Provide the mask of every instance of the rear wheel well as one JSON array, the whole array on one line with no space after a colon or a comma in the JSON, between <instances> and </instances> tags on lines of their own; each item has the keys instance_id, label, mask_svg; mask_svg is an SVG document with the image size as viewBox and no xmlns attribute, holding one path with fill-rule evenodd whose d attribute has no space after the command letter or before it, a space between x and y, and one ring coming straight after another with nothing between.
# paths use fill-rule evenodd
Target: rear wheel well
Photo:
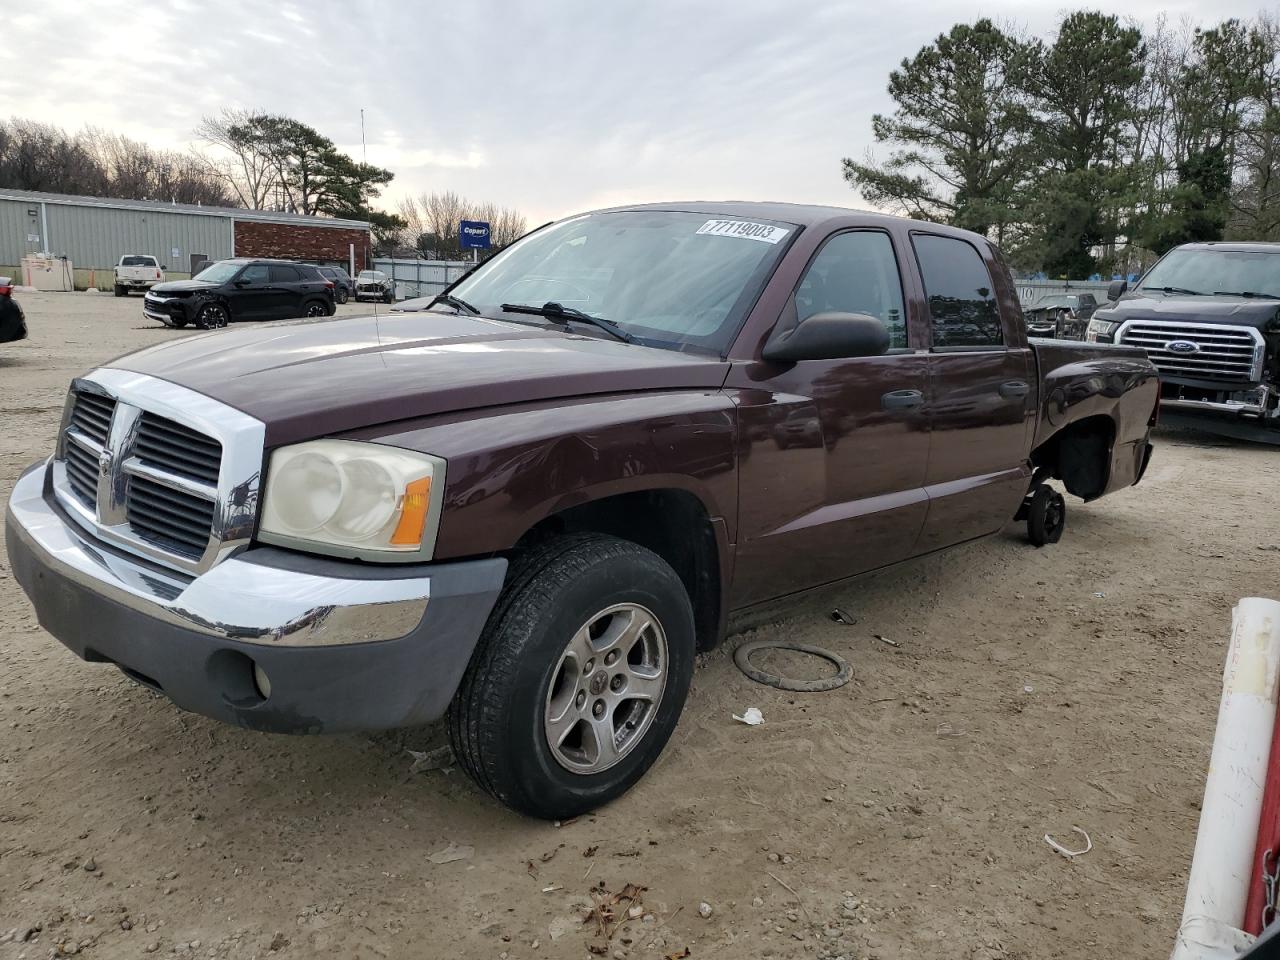
<instances>
[{"instance_id":1,"label":"rear wheel well","mask_svg":"<svg viewBox=\"0 0 1280 960\"><path fill-rule=\"evenodd\" d=\"M676 572L689 595L694 614L698 650L708 650L718 642L720 633L721 577L715 531L704 505L695 495L679 489L659 489L616 495L569 508L544 519L527 532L516 545L515 552L521 552L552 537L568 533L593 532L610 535L636 543L654 552Z\"/></svg>"},{"instance_id":2,"label":"rear wheel well","mask_svg":"<svg viewBox=\"0 0 1280 960\"><path fill-rule=\"evenodd\" d=\"M1109 478L1116 430L1113 419L1105 414L1085 418L1069 425L1054 435L1032 453L1033 466L1062 481L1068 492L1085 500L1095 499L1104 493Z\"/></svg>"}]
</instances>

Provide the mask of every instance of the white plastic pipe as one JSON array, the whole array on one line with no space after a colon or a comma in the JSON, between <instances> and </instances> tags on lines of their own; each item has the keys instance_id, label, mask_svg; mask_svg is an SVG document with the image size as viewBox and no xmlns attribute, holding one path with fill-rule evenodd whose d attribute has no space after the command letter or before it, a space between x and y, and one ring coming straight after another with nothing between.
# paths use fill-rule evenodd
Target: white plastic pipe
<instances>
[{"instance_id":1,"label":"white plastic pipe","mask_svg":"<svg viewBox=\"0 0 1280 960\"><path fill-rule=\"evenodd\" d=\"M1277 712L1277 686L1280 679L1280 602L1261 598L1243 598L1233 611L1232 634L1225 665L1222 695L1182 921L1171 960L1204 960L1215 957L1235 957L1243 926L1271 743Z\"/></svg>"}]
</instances>

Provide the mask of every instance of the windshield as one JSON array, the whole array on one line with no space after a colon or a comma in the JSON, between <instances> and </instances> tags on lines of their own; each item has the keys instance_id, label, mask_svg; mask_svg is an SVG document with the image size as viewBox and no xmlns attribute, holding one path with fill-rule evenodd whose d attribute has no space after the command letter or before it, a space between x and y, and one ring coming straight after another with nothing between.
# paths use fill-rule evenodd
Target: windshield
<instances>
[{"instance_id":1,"label":"windshield","mask_svg":"<svg viewBox=\"0 0 1280 960\"><path fill-rule=\"evenodd\" d=\"M196 275L193 279L215 283L222 283L228 281L238 273L243 264L229 261L223 261L212 264Z\"/></svg>"},{"instance_id":2,"label":"windshield","mask_svg":"<svg viewBox=\"0 0 1280 960\"><path fill-rule=\"evenodd\" d=\"M153 257L145 256L126 256L122 258L121 265L128 267L154 267L158 264Z\"/></svg>"},{"instance_id":3,"label":"windshield","mask_svg":"<svg viewBox=\"0 0 1280 960\"><path fill-rule=\"evenodd\" d=\"M790 237L798 231L794 224L738 218L711 218L701 213L644 210L591 214L564 221L537 231L493 258L449 292L488 316L501 316L503 304L542 306L551 301L610 321L637 338L656 345L724 353Z\"/></svg>"},{"instance_id":4,"label":"windshield","mask_svg":"<svg viewBox=\"0 0 1280 960\"><path fill-rule=\"evenodd\" d=\"M1168 287L1202 294L1225 293L1251 293L1280 296L1280 250L1273 252L1204 248L1198 249L1175 249L1158 262L1143 279L1139 289L1150 290Z\"/></svg>"}]
</instances>

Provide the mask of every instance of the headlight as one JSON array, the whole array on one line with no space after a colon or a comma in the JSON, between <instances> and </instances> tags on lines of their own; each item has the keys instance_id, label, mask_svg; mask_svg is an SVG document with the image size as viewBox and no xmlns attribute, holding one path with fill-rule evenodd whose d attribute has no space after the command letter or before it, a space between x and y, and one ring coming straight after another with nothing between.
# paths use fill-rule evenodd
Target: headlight
<instances>
[{"instance_id":1,"label":"headlight","mask_svg":"<svg viewBox=\"0 0 1280 960\"><path fill-rule=\"evenodd\" d=\"M404 553L430 559L438 526L443 491L445 462L439 458L373 443L339 440L320 440L284 447L273 452L268 469L259 535L262 541L317 552L375 560L405 559Z\"/></svg>"},{"instance_id":2,"label":"headlight","mask_svg":"<svg viewBox=\"0 0 1280 960\"><path fill-rule=\"evenodd\" d=\"M1095 342L1101 337L1111 338L1119 328L1122 322L1094 318L1089 321L1086 333L1086 340Z\"/></svg>"}]
</instances>

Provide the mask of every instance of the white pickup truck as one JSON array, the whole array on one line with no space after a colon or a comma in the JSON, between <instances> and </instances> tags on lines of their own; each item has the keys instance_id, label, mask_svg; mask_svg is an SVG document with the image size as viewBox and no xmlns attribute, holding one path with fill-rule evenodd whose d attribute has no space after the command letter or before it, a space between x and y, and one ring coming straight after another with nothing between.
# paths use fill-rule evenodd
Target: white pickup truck
<instances>
[{"instance_id":1,"label":"white pickup truck","mask_svg":"<svg viewBox=\"0 0 1280 960\"><path fill-rule=\"evenodd\" d=\"M164 268L155 257L150 255L123 255L114 269L114 292L117 297L127 296L130 290L148 290L154 285L164 282Z\"/></svg>"}]
</instances>

